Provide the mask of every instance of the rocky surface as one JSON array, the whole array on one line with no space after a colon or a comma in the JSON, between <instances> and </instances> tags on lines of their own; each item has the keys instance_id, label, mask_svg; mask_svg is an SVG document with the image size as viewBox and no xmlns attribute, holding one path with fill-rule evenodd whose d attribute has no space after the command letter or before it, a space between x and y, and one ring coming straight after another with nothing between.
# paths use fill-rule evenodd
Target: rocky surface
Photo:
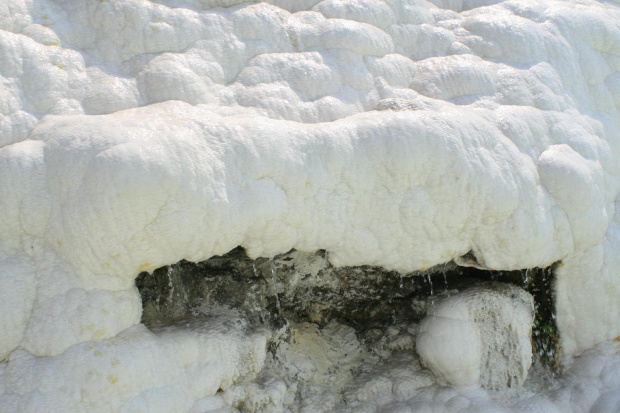
<instances>
[{"instance_id":1,"label":"rocky surface","mask_svg":"<svg viewBox=\"0 0 620 413\"><path fill-rule=\"evenodd\" d=\"M600 364L614 365L619 355L614 339L620 335L620 208L620 9L614 2L590 0L321 0L150 0L0 0L0 371L0 410L98 412L145 410L165 413L237 408L246 411L320 410L391 411L561 411L613 410L619 379ZM538 380L532 397L484 407L493 394L429 385L413 351L418 321L441 295L442 274L427 272L452 263L471 268L446 273L449 294L462 289L452 278L511 278L488 269L517 270L517 281L535 296L534 350L552 366L559 352L569 358L589 349L596 355L563 378L564 392L554 393ZM143 301L134 281L137 275L185 260L198 263L224 254L241 245L255 261L189 282L175 282L174 267L153 279ZM314 274L321 256L296 264L279 262L278 253L328 250L327 261L345 272L327 267ZM554 285L542 282L535 292L529 282L555 262ZM308 378L305 368L321 373Z\"/></svg>"},{"instance_id":2,"label":"rocky surface","mask_svg":"<svg viewBox=\"0 0 620 413\"><path fill-rule=\"evenodd\" d=\"M284 380L288 386L289 398L301 400L313 406L312 398L329 388L334 408L344 400L362 402L370 384L362 379L370 376L392 357L412 363L407 377L422 386L436 379L456 384L479 384L492 389L518 386L524 382L533 358L538 367L555 368L557 339L554 322L551 290L552 268L508 272L486 271L471 267L460 267L453 263L433 268L429 271L404 274L375 267L333 267L325 251L307 252L293 251L270 258L250 259L241 247L199 263L182 262L139 275L136 282L142 296L144 308L142 321L148 326L160 326L196 317L212 308L226 307L241 312L252 328L266 333L270 352L263 376ZM437 318L447 311L456 313L450 329L437 328ZM415 341L428 343L421 352L422 362L434 372L423 371L416 353ZM457 336L470 326L470 340ZM467 357L472 358L470 366L465 366ZM434 334L438 341L428 340ZM471 376L458 378L454 374Z\"/></svg>"}]
</instances>

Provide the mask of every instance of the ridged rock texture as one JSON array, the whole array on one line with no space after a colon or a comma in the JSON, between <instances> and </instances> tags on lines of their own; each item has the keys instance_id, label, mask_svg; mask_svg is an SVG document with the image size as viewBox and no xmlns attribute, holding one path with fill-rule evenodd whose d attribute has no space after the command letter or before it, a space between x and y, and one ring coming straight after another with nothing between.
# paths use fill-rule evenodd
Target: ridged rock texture
<instances>
[{"instance_id":1,"label":"ridged rock texture","mask_svg":"<svg viewBox=\"0 0 620 413\"><path fill-rule=\"evenodd\" d=\"M250 257L271 257L294 249L303 252L325 250L335 267L371 265L406 274L453 262L470 262L481 268L497 270L545 268L556 262L555 312L562 355L572 356L620 336L620 215L616 214L620 176L620 10L614 2L545 0L319 0L248 2L233 0L0 0L0 360L0 410L9 412L64 411L79 412L208 410L200 401L260 373L265 360L266 333L245 328L235 313L218 313L215 321L174 332L150 331L140 324L142 303L134 282L137 274L184 260L198 262L243 246ZM597 391L582 399L585 406L612 406L616 399ZM598 390L615 384L601 379Z\"/></svg>"}]
</instances>

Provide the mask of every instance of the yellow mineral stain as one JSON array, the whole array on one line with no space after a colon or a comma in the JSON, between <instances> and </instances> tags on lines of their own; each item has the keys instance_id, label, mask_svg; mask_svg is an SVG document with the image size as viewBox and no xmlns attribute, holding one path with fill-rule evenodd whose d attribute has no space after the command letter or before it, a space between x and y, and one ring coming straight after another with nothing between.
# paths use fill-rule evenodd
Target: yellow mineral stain
<instances>
[{"instance_id":1,"label":"yellow mineral stain","mask_svg":"<svg viewBox=\"0 0 620 413\"><path fill-rule=\"evenodd\" d=\"M102 264L102 267L106 269L110 268L110 263L106 262Z\"/></svg>"},{"instance_id":2,"label":"yellow mineral stain","mask_svg":"<svg viewBox=\"0 0 620 413\"><path fill-rule=\"evenodd\" d=\"M115 259L116 259L120 258L121 254L119 253L115 254L111 257Z\"/></svg>"},{"instance_id":3,"label":"yellow mineral stain","mask_svg":"<svg viewBox=\"0 0 620 413\"><path fill-rule=\"evenodd\" d=\"M138 267L138 268L139 271L143 271L147 269L151 266L151 264L150 262L146 262L142 264Z\"/></svg>"},{"instance_id":4,"label":"yellow mineral stain","mask_svg":"<svg viewBox=\"0 0 620 413\"><path fill-rule=\"evenodd\" d=\"M47 42L43 44L46 46L60 46L61 44L60 40L59 39L55 39L50 42ZM57 66L62 69L62 65Z\"/></svg>"},{"instance_id":5,"label":"yellow mineral stain","mask_svg":"<svg viewBox=\"0 0 620 413\"><path fill-rule=\"evenodd\" d=\"M111 361L111 365L115 367L119 366L122 363L117 359L116 358Z\"/></svg>"},{"instance_id":6,"label":"yellow mineral stain","mask_svg":"<svg viewBox=\"0 0 620 413\"><path fill-rule=\"evenodd\" d=\"M107 378L110 383L112 384L116 384L118 382L118 378L114 375L109 375Z\"/></svg>"},{"instance_id":7,"label":"yellow mineral stain","mask_svg":"<svg viewBox=\"0 0 620 413\"><path fill-rule=\"evenodd\" d=\"M59 247L63 245L62 241L57 241L57 243Z\"/></svg>"},{"instance_id":8,"label":"yellow mineral stain","mask_svg":"<svg viewBox=\"0 0 620 413\"><path fill-rule=\"evenodd\" d=\"M98 350L94 352L94 355L97 356L102 356L102 352Z\"/></svg>"},{"instance_id":9,"label":"yellow mineral stain","mask_svg":"<svg viewBox=\"0 0 620 413\"><path fill-rule=\"evenodd\" d=\"M614 338L613 341L618 342L620 342L620 336L618 336Z\"/></svg>"},{"instance_id":10,"label":"yellow mineral stain","mask_svg":"<svg viewBox=\"0 0 620 413\"><path fill-rule=\"evenodd\" d=\"M101 329L99 329L94 332L92 336L93 339L100 339L104 337L105 333L105 331Z\"/></svg>"}]
</instances>

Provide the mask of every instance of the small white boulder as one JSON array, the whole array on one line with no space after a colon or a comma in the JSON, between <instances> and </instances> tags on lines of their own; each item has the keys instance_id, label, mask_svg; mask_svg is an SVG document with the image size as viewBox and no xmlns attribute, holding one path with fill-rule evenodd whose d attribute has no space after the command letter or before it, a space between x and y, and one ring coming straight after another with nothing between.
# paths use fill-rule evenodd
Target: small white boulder
<instances>
[{"instance_id":1,"label":"small white boulder","mask_svg":"<svg viewBox=\"0 0 620 413\"><path fill-rule=\"evenodd\" d=\"M417 339L417 350L424 365L431 369L438 378L458 386L477 385L493 389L518 386L526 379L532 359L531 334L534 316L534 305L532 295L515 286L501 283L487 283L464 291L446 298L435 304L425 319L421 322Z\"/></svg>"}]
</instances>

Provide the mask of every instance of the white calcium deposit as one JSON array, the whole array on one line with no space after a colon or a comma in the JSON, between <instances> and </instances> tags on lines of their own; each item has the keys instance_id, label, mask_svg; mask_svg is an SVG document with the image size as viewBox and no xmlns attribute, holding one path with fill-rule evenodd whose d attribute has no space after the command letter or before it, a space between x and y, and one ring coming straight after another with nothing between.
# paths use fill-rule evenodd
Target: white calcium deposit
<instances>
[{"instance_id":1,"label":"white calcium deposit","mask_svg":"<svg viewBox=\"0 0 620 413\"><path fill-rule=\"evenodd\" d=\"M153 333L140 326L141 302L133 281L138 273L182 260L198 261L243 245L251 256L270 256L290 250L327 250L333 265L376 265L406 273L455 260L471 251L480 267L503 269L540 268L561 260L555 287L557 318L563 354L570 357L620 335L620 215L616 214L620 177L620 8L611 2L536 0L280 0L251 4L235 0L0 0L0 360L0 412L207 411L222 401L208 398L242 380L252 380L263 365L265 338L229 322ZM619 385L617 345L608 342L583 359L558 397L528 399L543 411L617 411ZM426 411L485 411L474 396L459 395L464 410L449 407L444 390L406 394L415 403L431 403ZM260 390L275 395L279 386Z\"/></svg>"},{"instance_id":2,"label":"white calcium deposit","mask_svg":"<svg viewBox=\"0 0 620 413\"><path fill-rule=\"evenodd\" d=\"M458 386L479 385L491 389L500 389L508 386L515 387L522 385L526 378L532 361L531 337L534 318L534 304L532 296L518 287L499 283L470 288L453 296L443 298L441 302L433 305L427 316L420 324L417 337L416 348L422 362L429 367L438 378Z\"/></svg>"}]
</instances>

